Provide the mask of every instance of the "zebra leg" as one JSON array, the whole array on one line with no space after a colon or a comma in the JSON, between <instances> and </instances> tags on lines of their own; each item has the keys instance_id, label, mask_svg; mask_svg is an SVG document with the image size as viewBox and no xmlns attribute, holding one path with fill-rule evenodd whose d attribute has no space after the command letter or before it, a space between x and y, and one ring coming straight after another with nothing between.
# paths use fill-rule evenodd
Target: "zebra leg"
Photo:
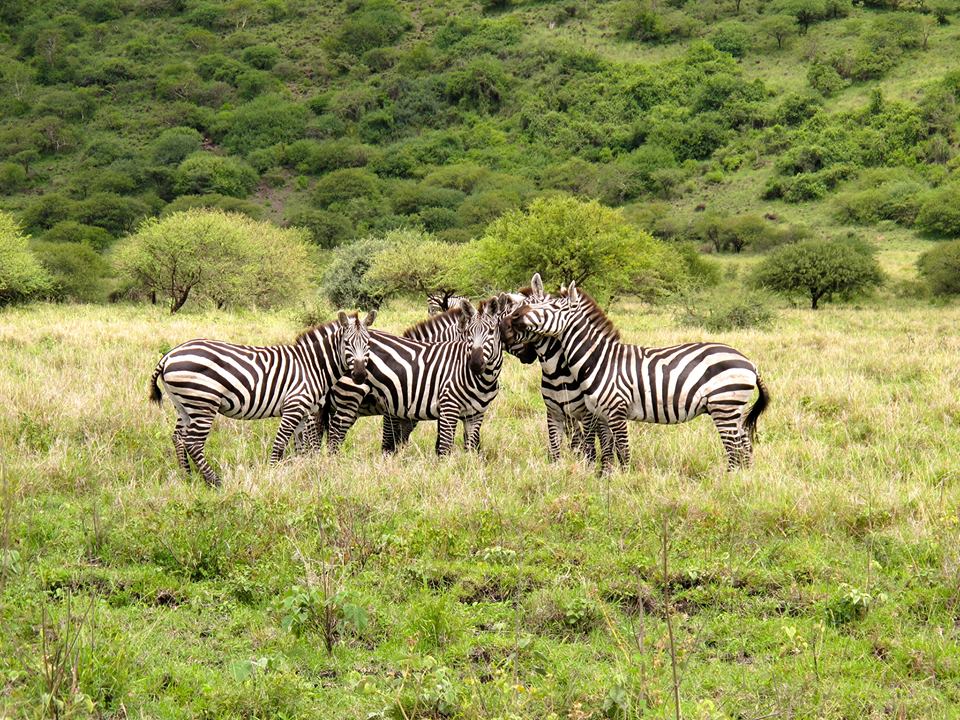
<instances>
[{"instance_id":1,"label":"zebra leg","mask_svg":"<svg viewBox=\"0 0 960 720\"><path fill-rule=\"evenodd\" d=\"M479 452L480 448L480 440L481 428L484 417L481 415L463 420L464 426L464 446L466 450Z\"/></svg>"},{"instance_id":2,"label":"zebra leg","mask_svg":"<svg viewBox=\"0 0 960 720\"><path fill-rule=\"evenodd\" d=\"M300 401L294 401L285 405L282 411L281 421L273 444L270 456L270 464L276 464L281 460L291 437L302 425L308 414L308 407Z\"/></svg>"},{"instance_id":3,"label":"zebra leg","mask_svg":"<svg viewBox=\"0 0 960 720\"><path fill-rule=\"evenodd\" d=\"M186 472L189 477L190 472L190 466L184 439L184 421L178 416L172 438L179 467Z\"/></svg>"},{"instance_id":4,"label":"zebra leg","mask_svg":"<svg viewBox=\"0 0 960 720\"><path fill-rule=\"evenodd\" d=\"M607 419L597 419L600 424L601 468L602 474L608 474L613 471L615 450L614 449L615 441L613 433Z\"/></svg>"},{"instance_id":5,"label":"zebra leg","mask_svg":"<svg viewBox=\"0 0 960 720\"><path fill-rule=\"evenodd\" d=\"M382 452L386 454L392 454L398 451L400 447L404 444L402 421L398 418L387 416L383 416L382 445Z\"/></svg>"},{"instance_id":6,"label":"zebra leg","mask_svg":"<svg viewBox=\"0 0 960 720\"><path fill-rule=\"evenodd\" d=\"M625 411L616 411L608 420L614 446L619 463L623 467L629 467L630 457L628 423Z\"/></svg>"},{"instance_id":7,"label":"zebra leg","mask_svg":"<svg viewBox=\"0 0 960 720\"><path fill-rule=\"evenodd\" d=\"M547 410L547 417L548 445L549 460L554 463L560 459L561 448L566 429L563 415L555 411Z\"/></svg>"},{"instance_id":8,"label":"zebra leg","mask_svg":"<svg viewBox=\"0 0 960 720\"><path fill-rule=\"evenodd\" d=\"M185 427L183 437L186 451L208 484L213 487L220 487L222 483L220 478L206 460L204 454L204 446L211 430L214 415L210 414L192 418L191 423Z\"/></svg>"},{"instance_id":9,"label":"zebra leg","mask_svg":"<svg viewBox=\"0 0 960 720\"><path fill-rule=\"evenodd\" d=\"M448 455L453 446L458 421L457 410L455 403L451 401L447 402L441 401L439 405L438 432L436 447L437 456L442 456Z\"/></svg>"},{"instance_id":10,"label":"zebra leg","mask_svg":"<svg viewBox=\"0 0 960 720\"><path fill-rule=\"evenodd\" d=\"M598 440L597 421L594 416L589 416L581 423L582 431L582 442L579 451L586 460L591 463L595 463L597 458L597 452L596 445Z\"/></svg>"},{"instance_id":11,"label":"zebra leg","mask_svg":"<svg viewBox=\"0 0 960 720\"><path fill-rule=\"evenodd\" d=\"M727 457L727 470L732 471L744 466L743 441L745 434L741 427L739 414L731 412L728 408L718 407L707 409L717 430ZM749 438L747 442L749 448Z\"/></svg>"}]
</instances>

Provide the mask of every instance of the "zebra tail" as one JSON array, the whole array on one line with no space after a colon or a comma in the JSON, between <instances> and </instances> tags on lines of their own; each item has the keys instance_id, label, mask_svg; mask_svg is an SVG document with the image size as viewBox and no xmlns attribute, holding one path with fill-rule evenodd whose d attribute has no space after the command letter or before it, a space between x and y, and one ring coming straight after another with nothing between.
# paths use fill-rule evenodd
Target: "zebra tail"
<instances>
[{"instance_id":1,"label":"zebra tail","mask_svg":"<svg viewBox=\"0 0 960 720\"><path fill-rule=\"evenodd\" d=\"M162 398L162 394L157 382L159 377L162 372L165 358L159 362L152 375L150 385L150 400L158 405L161 404Z\"/></svg>"},{"instance_id":2,"label":"zebra tail","mask_svg":"<svg viewBox=\"0 0 960 720\"><path fill-rule=\"evenodd\" d=\"M757 422L760 416L766 409L770 401L770 395L764 383L758 373L757 378L757 386L759 394L757 399L751 408L747 416L745 423L745 428L752 442L756 439Z\"/></svg>"}]
</instances>

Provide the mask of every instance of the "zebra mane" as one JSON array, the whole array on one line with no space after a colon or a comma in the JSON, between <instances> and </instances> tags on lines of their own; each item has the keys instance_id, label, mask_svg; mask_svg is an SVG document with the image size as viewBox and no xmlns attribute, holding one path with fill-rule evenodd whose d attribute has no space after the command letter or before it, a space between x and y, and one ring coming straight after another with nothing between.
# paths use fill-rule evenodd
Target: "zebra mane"
<instances>
[{"instance_id":1,"label":"zebra mane","mask_svg":"<svg viewBox=\"0 0 960 720\"><path fill-rule=\"evenodd\" d=\"M581 309L583 313L591 323L593 328L598 331L601 335L607 339L615 341L620 341L620 332L599 305L589 294L578 288L577 291L580 297ZM568 296L568 291L564 289L559 296L566 298Z\"/></svg>"},{"instance_id":2,"label":"zebra mane","mask_svg":"<svg viewBox=\"0 0 960 720\"><path fill-rule=\"evenodd\" d=\"M462 313L462 309L458 307L443 312L423 320L404 330L401 336L408 339L419 340L432 337L432 331L438 329L443 329L456 322Z\"/></svg>"},{"instance_id":3,"label":"zebra mane","mask_svg":"<svg viewBox=\"0 0 960 720\"><path fill-rule=\"evenodd\" d=\"M325 336L329 334L331 330L335 330L339 320L334 320L326 323L315 325L300 332L295 339L294 345L299 345L305 342L313 342L317 336ZM349 315L354 319L359 319L356 312Z\"/></svg>"}]
</instances>

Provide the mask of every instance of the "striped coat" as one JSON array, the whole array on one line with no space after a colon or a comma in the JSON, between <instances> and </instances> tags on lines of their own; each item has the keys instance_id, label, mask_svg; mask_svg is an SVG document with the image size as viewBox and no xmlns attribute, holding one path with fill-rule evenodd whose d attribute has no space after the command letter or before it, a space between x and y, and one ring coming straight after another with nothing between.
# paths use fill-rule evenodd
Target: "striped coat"
<instances>
[{"instance_id":1,"label":"striped coat","mask_svg":"<svg viewBox=\"0 0 960 720\"><path fill-rule=\"evenodd\" d=\"M173 439L179 466L189 474L191 458L209 485L220 485L220 479L204 457L204 446L216 414L246 420L280 416L281 420L270 456L271 463L279 461L292 434L306 430L311 441L318 441L308 420L323 405L327 391L339 377L348 373L358 382L364 381L370 335L368 328L376 316L373 312L363 321L340 312L337 321L313 328L301 334L294 344L261 347L240 345L205 339L192 340L176 347L161 358L151 378L151 399L159 404L163 398L157 381L161 381L178 414Z\"/></svg>"},{"instance_id":2,"label":"striped coat","mask_svg":"<svg viewBox=\"0 0 960 720\"><path fill-rule=\"evenodd\" d=\"M479 313L467 302L456 316L461 336L457 340L432 343L377 332L371 333L367 380L361 384L345 377L335 383L331 391L332 416L329 423L330 449L336 452L366 401L368 410L402 422L433 420L438 422L437 453L443 455L449 452L458 420L464 422L465 444L468 449L478 447L480 429L485 413L498 392L503 349L498 318L500 303L495 300L486 302ZM422 332L428 332L427 324L439 322L432 318L419 326ZM450 320L439 316L444 325Z\"/></svg>"},{"instance_id":3,"label":"striped coat","mask_svg":"<svg viewBox=\"0 0 960 720\"><path fill-rule=\"evenodd\" d=\"M715 424L728 458L728 469L748 465L752 457L752 442L758 418L768 404L769 395L755 365L732 347L717 343L691 343L663 348L646 348L621 342L617 331L594 301L573 283L563 297L520 307L511 317L511 326L558 340L565 358L584 395L586 410L599 418L604 471L612 469L614 452L623 465L629 462L628 420L667 424L685 422L703 414L709 415ZM748 407L755 391L759 395L753 406Z\"/></svg>"}]
</instances>

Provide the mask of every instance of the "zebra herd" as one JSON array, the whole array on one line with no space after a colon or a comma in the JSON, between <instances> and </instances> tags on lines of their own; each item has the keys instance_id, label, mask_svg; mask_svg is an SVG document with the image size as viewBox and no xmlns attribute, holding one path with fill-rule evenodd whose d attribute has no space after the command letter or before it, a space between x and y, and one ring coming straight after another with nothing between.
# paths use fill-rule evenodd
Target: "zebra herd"
<instances>
[{"instance_id":1,"label":"zebra herd","mask_svg":"<svg viewBox=\"0 0 960 720\"><path fill-rule=\"evenodd\" d=\"M629 463L628 419L672 425L707 413L715 423L731 469L750 464L757 421L770 399L755 365L735 349L719 343L690 343L662 348L646 348L621 342L617 330L594 300L572 283L555 295L546 293L538 273L528 287L485 300L476 307L468 299L448 294L427 299L431 317L398 335L370 329L377 315L338 314L337 320L305 331L290 345L255 347L202 339L183 343L162 356L151 378L151 400L161 403L159 379L178 414L173 438L179 466L189 474L191 459L209 485L220 485L220 479L204 457L204 446L217 413L238 419L281 418L269 460L279 462L292 436L298 450L319 448L325 434L329 451L336 452L359 416L383 415L382 450L393 453L406 443L418 421L437 422L436 452L442 456L451 451L458 422L463 422L465 449L478 450L483 418L497 394L505 351L525 363L540 362L541 394L546 408L549 458L559 459L565 436L574 452L595 462L599 439L602 472Z\"/></svg>"}]
</instances>

